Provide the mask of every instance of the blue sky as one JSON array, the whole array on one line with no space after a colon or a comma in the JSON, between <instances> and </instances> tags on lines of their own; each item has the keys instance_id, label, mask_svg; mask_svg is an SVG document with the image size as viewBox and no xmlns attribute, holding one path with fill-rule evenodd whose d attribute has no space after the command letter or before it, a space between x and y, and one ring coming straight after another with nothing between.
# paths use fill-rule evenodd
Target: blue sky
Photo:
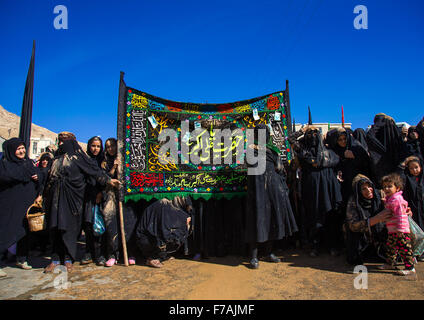
<instances>
[{"instance_id":1,"label":"blue sky","mask_svg":"<svg viewBox=\"0 0 424 320\"><path fill-rule=\"evenodd\" d=\"M332 0L190 1L140 0L100 1L62 0L48 1L0 0L0 104L9 111L20 115L33 38L36 42L35 76L33 122L56 132L67 130L76 133L78 140L85 142L94 135L100 135L105 139L116 135L116 117L120 70L124 71L127 85L167 99L190 102L224 103L250 98L285 89L285 80L289 79L292 113L297 123L306 123L308 118L307 106L310 105L314 122L341 122L340 108L343 103L346 122L352 122L354 128L368 126L376 113L385 112L399 121L415 124L423 117L424 67L424 2L419 0L395 1ZM353 10L356 5L365 5L368 10L368 30L356 30L353 25L354 16ZM52 24L56 15L52 12L56 5L65 5L68 10L68 30L56 30Z\"/></svg>"}]
</instances>

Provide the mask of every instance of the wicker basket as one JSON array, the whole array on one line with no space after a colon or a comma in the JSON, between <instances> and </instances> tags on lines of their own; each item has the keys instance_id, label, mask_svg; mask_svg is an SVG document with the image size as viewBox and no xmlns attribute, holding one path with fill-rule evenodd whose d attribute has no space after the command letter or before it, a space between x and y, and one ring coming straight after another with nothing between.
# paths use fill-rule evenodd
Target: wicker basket
<instances>
[{"instance_id":1,"label":"wicker basket","mask_svg":"<svg viewBox=\"0 0 424 320\"><path fill-rule=\"evenodd\" d=\"M29 208L28 208L26 216L28 221L29 228L31 232L36 232L44 230L46 227L46 223L45 214L46 213L42 212L42 207L38 204L33 203ZM31 209L35 213L30 213Z\"/></svg>"}]
</instances>

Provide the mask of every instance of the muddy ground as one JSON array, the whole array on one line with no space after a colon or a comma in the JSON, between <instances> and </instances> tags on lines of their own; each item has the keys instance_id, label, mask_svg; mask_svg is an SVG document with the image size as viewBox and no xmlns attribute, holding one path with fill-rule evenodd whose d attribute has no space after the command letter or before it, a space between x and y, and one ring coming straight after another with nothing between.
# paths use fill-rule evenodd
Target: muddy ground
<instances>
[{"instance_id":1,"label":"muddy ground","mask_svg":"<svg viewBox=\"0 0 424 320\"><path fill-rule=\"evenodd\" d=\"M42 257L32 257L31 262L35 269L27 271L15 268L11 263L3 270L8 273L8 277L0 279L0 300L101 300L105 299L122 300L231 300L341 300L384 299L407 300L424 298L424 262L416 265L418 280L414 281L406 280L390 271L381 271L376 269L377 263L365 263L368 270L368 288L360 290L354 288L354 280L359 275L353 273L353 267L346 264L344 256L333 257L328 254L322 254L316 258L310 257L306 251L293 249L276 252L283 262L273 263L261 261L259 269L253 270L247 267L247 258L238 256L212 257L198 261L182 257L164 262L164 268L155 269L142 264L128 267L117 265L111 268L99 267L93 264L82 266L76 263L73 273L43 274L43 268L49 261Z\"/></svg>"}]
</instances>

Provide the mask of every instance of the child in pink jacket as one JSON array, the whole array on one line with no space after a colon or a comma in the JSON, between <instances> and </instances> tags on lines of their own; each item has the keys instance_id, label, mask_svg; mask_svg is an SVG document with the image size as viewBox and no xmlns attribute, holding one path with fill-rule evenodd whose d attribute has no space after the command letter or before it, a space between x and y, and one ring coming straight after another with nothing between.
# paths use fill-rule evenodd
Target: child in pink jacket
<instances>
[{"instance_id":1,"label":"child in pink jacket","mask_svg":"<svg viewBox=\"0 0 424 320\"><path fill-rule=\"evenodd\" d=\"M382 182L383 190L386 196L384 200L385 204L385 208L392 212L392 218L385 223L388 230L387 251L387 263L378 268L384 270L394 269L394 265L398 253L404 261L405 270L400 270L396 273L400 275L416 275L414 264L410 233L410 229L407 212L408 204L404 199L402 195L402 191L403 183L401 177L397 174L391 174L382 178Z\"/></svg>"}]
</instances>

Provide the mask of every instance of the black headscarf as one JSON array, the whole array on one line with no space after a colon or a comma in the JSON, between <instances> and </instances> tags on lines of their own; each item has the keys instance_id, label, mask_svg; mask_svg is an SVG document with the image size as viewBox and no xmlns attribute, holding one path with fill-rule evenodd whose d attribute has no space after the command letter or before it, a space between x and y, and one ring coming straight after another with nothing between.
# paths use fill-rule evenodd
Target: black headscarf
<instances>
[{"instance_id":1,"label":"black headscarf","mask_svg":"<svg viewBox=\"0 0 424 320\"><path fill-rule=\"evenodd\" d=\"M63 143L59 145L58 152L59 155L67 154L70 157L80 152L82 152L82 148L81 147L76 140L64 140Z\"/></svg>"},{"instance_id":2,"label":"black headscarf","mask_svg":"<svg viewBox=\"0 0 424 320\"><path fill-rule=\"evenodd\" d=\"M368 132L366 137L371 161L370 165L373 181L379 186L380 181L383 176L396 171L399 165L406 156L406 148L394 120L390 117L384 114L377 114L374 120L374 124Z\"/></svg>"},{"instance_id":3,"label":"black headscarf","mask_svg":"<svg viewBox=\"0 0 424 320\"><path fill-rule=\"evenodd\" d=\"M361 128L356 128L353 133L353 137L361 144L366 151L368 151L368 146L366 140L366 134L365 130Z\"/></svg>"},{"instance_id":4,"label":"black headscarf","mask_svg":"<svg viewBox=\"0 0 424 320\"><path fill-rule=\"evenodd\" d=\"M103 162L105 156L104 154L103 143L101 138L97 136L93 136L95 137L90 138L87 144L87 153L90 157L96 161L100 168L102 162ZM100 141L100 151L98 155L96 157L91 151L91 144L96 140Z\"/></svg>"},{"instance_id":5,"label":"black headscarf","mask_svg":"<svg viewBox=\"0 0 424 320\"><path fill-rule=\"evenodd\" d=\"M316 164L318 168L323 168L334 167L339 162L339 158L333 151L326 148L323 141L322 136L318 129L312 127L307 129L304 136L300 141L301 149L298 153L299 159L311 165Z\"/></svg>"},{"instance_id":6,"label":"black headscarf","mask_svg":"<svg viewBox=\"0 0 424 320\"><path fill-rule=\"evenodd\" d=\"M398 162L400 153L402 152L402 140L401 135L396 125L394 119L384 114L377 114L374 119L374 125L370 129L367 134L367 141L368 145L372 144L374 147L378 148L381 152L386 154L390 154L391 158Z\"/></svg>"},{"instance_id":7,"label":"black headscarf","mask_svg":"<svg viewBox=\"0 0 424 320\"><path fill-rule=\"evenodd\" d=\"M326 141L327 141L329 146L340 158L344 158L344 155L345 151L351 149L352 143L352 136L349 134L347 132L344 128L337 128L328 132ZM341 147L338 143L337 141L341 135L347 136L346 137L346 145L345 147Z\"/></svg>"},{"instance_id":8,"label":"black headscarf","mask_svg":"<svg viewBox=\"0 0 424 320\"><path fill-rule=\"evenodd\" d=\"M114 162L117 157L118 152L117 151L115 155L111 155L106 151L105 150L104 157L104 161L107 162L103 165L102 166L106 171L108 174L114 165ZM117 140L114 138L108 138L105 142L105 147L108 142L109 142L116 145L117 148Z\"/></svg>"},{"instance_id":9,"label":"black headscarf","mask_svg":"<svg viewBox=\"0 0 424 320\"><path fill-rule=\"evenodd\" d=\"M27 152L24 159L19 159L15 154L18 147L25 144L21 138L12 138L8 140L6 140L3 144L3 155L6 160L17 163L25 161L25 159L28 159L28 155Z\"/></svg>"},{"instance_id":10,"label":"black headscarf","mask_svg":"<svg viewBox=\"0 0 424 320\"><path fill-rule=\"evenodd\" d=\"M353 193L356 203L356 205L361 214L363 219L366 219L380 212L381 206L381 198L380 194L370 179L365 176L361 175L357 175L353 182ZM373 199L367 199L363 197L361 190L362 185L366 183L369 184L373 189Z\"/></svg>"}]
</instances>

